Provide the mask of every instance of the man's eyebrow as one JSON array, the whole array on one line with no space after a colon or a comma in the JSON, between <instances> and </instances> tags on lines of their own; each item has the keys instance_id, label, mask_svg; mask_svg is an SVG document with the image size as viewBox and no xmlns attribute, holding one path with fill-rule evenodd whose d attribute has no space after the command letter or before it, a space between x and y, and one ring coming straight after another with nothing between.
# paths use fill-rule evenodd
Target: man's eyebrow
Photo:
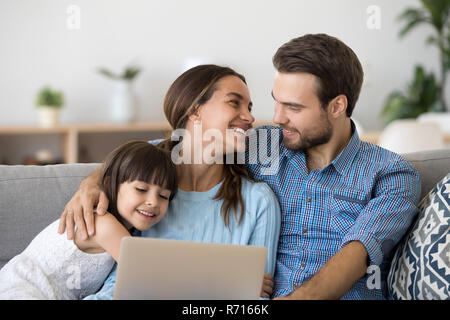
<instances>
[{"instance_id":1,"label":"man's eyebrow","mask_svg":"<svg viewBox=\"0 0 450 320\"><path fill-rule=\"evenodd\" d=\"M289 106L303 108L307 107L306 106L298 103L290 102L285 102L279 101L274 97L273 92L272 90L271 92L272 98L276 101L284 105Z\"/></svg>"},{"instance_id":2,"label":"man's eyebrow","mask_svg":"<svg viewBox=\"0 0 450 320\"><path fill-rule=\"evenodd\" d=\"M225 95L228 96L236 96L238 99L243 100L244 100L244 97L240 94L235 92L231 92ZM253 105L252 101L250 101L249 104L249 106L252 106Z\"/></svg>"}]
</instances>

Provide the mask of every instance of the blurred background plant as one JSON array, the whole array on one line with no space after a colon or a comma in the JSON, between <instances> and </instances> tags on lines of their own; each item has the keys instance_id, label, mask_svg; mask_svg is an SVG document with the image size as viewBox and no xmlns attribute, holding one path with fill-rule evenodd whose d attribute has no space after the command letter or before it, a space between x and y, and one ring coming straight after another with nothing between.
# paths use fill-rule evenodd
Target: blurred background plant
<instances>
[{"instance_id":1,"label":"blurred background plant","mask_svg":"<svg viewBox=\"0 0 450 320\"><path fill-rule=\"evenodd\" d=\"M435 112L447 112L448 110L445 95L445 89L447 81L447 75L450 68L450 0L420 0L421 7L417 8L408 8L397 18L404 23L399 35L400 39L408 34L419 25L427 25L432 27L433 32L426 40L427 45L437 46L439 53L439 64L440 72L439 79L431 72L427 73L421 65L415 66L414 78L407 88L405 92L396 90L389 95L381 112L381 115L388 123L396 119L415 118L423 113L434 111Z\"/></svg>"},{"instance_id":2,"label":"blurred background plant","mask_svg":"<svg viewBox=\"0 0 450 320\"><path fill-rule=\"evenodd\" d=\"M133 81L141 71L141 68L140 68L136 66L127 66L122 73L123 74L117 74L105 68L98 68L98 72L103 75L111 79L118 80Z\"/></svg>"},{"instance_id":3,"label":"blurred background plant","mask_svg":"<svg viewBox=\"0 0 450 320\"><path fill-rule=\"evenodd\" d=\"M35 105L38 107L45 107L60 108L63 106L64 102L64 96L62 92L62 91L53 90L50 86L46 86L40 90L39 91L36 98Z\"/></svg>"},{"instance_id":4,"label":"blurred background plant","mask_svg":"<svg viewBox=\"0 0 450 320\"><path fill-rule=\"evenodd\" d=\"M132 88L133 81L141 71L140 67L132 65L127 65L121 74L116 74L105 68L98 68L98 72L110 79L114 80L115 89L111 95L109 105L110 119L115 122L120 123L128 123L136 120L137 114L137 100Z\"/></svg>"},{"instance_id":5,"label":"blurred background plant","mask_svg":"<svg viewBox=\"0 0 450 320\"><path fill-rule=\"evenodd\" d=\"M388 123L398 119L416 118L421 114L438 109L438 99L439 85L436 80L435 75L431 72L427 74L422 66L415 66L414 78L410 84L409 83L405 92L403 92L398 90L393 92L388 96L387 101L382 111L381 115L385 118Z\"/></svg>"}]
</instances>

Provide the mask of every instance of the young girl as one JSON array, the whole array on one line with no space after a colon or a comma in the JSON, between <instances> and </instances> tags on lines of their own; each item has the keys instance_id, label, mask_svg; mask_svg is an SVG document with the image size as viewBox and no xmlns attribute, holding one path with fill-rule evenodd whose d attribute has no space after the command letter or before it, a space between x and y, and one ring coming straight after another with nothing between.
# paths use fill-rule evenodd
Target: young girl
<instances>
[{"instance_id":1,"label":"young girl","mask_svg":"<svg viewBox=\"0 0 450 320\"><path fill-rule=\"evenodd\" d=\"M57 234L59 220L55 221L37 235L26 249L7 263L0 271L0 299L80 299L98 291L118 259L121 239L137 232L146 230L160 221L166 212L169 202L174 196L177 189L177 179L176 170L169 153L143 141L133 141L120 146L108 155L102 167L101 186L109 201L108 215L95 215L96 234L83 241L77 230L74 240L67 240L66 235Z\"/></svg>"}]
</instances>

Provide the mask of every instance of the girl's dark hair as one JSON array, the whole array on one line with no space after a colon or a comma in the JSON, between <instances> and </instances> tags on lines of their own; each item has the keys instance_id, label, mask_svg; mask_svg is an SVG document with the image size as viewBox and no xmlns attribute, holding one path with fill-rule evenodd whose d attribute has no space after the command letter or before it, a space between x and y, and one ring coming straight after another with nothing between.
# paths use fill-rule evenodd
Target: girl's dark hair
<instances>
[{"instance_id":1,"label":"girl's dark hair","mask_svg":"<svg viewBox=\"0 0 450 320\"><path fill-rule=\"evenodd\" d=\"M197 109L211 98L217 89L217 82L227 76L236 76L246 84L245 77L230 68L214 65L200 65L190 69L185 72L175 80L169 89L165 97L164 104L164 111L167 119L173 130L185 128L190 115L194 114ZM241 223L245 211L245 207L241 192L242 182L240 177L248 177L248 173L244 165L240 164L224 164L224 181L214 199L223 200L221 212L225 225L229 227L229 214L232 208L234 209L236 219L239 205L242 210L238 222ZM178 142L168 138L157 145L170 151Z\"/></svg>"},{"instance_id":2,"label":"girl's dark hair","mask_svg":"<svg viewBox=\"0 0 450 320\"><path fill-rule=\"evenodd\" d=\"M100 187L105 193L109 201L109 205L108 212L112 213L120 222L122 219L117 210L117 197L120 184L137 180L152 184L158 185L171 191L170 200L174 197L178 187L176 168L172 161L169 153L145 141L130 141L120 146L111 152L106 158L103 164L100 182Z\"/></svg>"}]
</instances>

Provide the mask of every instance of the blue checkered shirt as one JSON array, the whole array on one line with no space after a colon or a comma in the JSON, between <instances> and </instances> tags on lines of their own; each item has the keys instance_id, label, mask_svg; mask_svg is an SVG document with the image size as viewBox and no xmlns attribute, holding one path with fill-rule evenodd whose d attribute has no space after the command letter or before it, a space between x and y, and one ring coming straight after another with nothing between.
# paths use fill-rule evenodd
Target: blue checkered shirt
<instances>
[{"instance_id":1,"label":"blue checkered shirt","mask_svg":"<svg viewBox=\"0 0 450 320\"><path fill-rule=\"evenodd\" d=\"M258 127L248 145L246 156L247 167L252 178L267 182L279 199L282 217L277 259L273 297L288 295L309 278L315 275L323 265L348 243L352 241L360 241L365 247L368 253L371 267L370 271L345 294L341 299L387 299L386 279L394 249L408 229L418 211L417 206L421 191L419 175L416 170L401 156L372 144L361 141L352 122L353 135L347 146L327 167L308 172L304 152L288 150L282 142L283 136L280 128L269 126ZM263 157L264 153L278 159L277 167ZM276 151L275 144L279 145L278 157ZM263 139L266 134L270 139Z\"/></svg>"}]
</instances>

